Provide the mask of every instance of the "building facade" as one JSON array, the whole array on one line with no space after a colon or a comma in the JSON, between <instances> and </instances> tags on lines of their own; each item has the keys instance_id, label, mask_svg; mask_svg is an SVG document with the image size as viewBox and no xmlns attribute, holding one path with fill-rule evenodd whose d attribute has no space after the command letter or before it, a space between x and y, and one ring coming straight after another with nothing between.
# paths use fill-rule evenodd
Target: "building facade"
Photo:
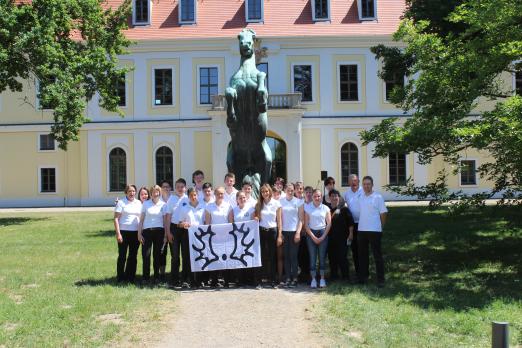
<instances>
[{"instance_id":1,"label":"building facade","mask_svg":"<svg viewBox=\"0 0 522 348\"><path fill-rule=\"evenodd\" d=\"M121 57L121 65L133 67L118 86L124 118L101 109L96 98L89 103L86 113L90 121L82 127L79 141L70 143L67 152L60 150L49 135L53 113L38 102L38 80L24 81L24 93L3 92L0 98L0 207L31 206L80 206L112 204L120 196L126 183L149 186L163 179L173 181L180 176L190 181L193 170L203 169L207 180L219 185L226 172L226 152L230 137L226 126L223 94L230 78L239 66L238 34L245 26L257 32L258 69L267 72L269 93L268 130L269 143L275 156L273 174L321 188L321 170L336 178L338 188L346 190L348 174L371 175L387 199L403 199L381 189L386 184L402 185L409 176L419 185L433 181L441 169L449 166L438 159L426 167L418 164L416 154L392 154L387 158L372 158L373 145L363 146L359 134L387 117L398 116L403 121L409 116L386 100L393 85L405 83L402 77L386 82L379 78L380 63L370 51L370 47L380 44L395 45L390 38L398 26L405 4L396 0L243 0L239 1L199 0L152 1L148 0L133 0L132 24L126 35L136 41L129 54ZM473 192L491 187L491 183L477 176L476 169L486 157L477 151L463 154L462 171L450 177L449 188ZM522 84L522 76L505 75L506 83ZM112 0L109 4L116 7L120 1Z\"/></svg>"}]
</instances>

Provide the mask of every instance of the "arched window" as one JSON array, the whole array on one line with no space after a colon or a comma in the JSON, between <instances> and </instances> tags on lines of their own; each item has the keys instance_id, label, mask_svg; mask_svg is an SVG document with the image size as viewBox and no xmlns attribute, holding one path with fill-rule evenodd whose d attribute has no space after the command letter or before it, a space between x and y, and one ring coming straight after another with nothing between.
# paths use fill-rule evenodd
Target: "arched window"
<instances>
[{"instance_id":1,"label":"arched window","mask_svg":"<svg viewBox=\"0 0 522 348\"><path fill-rule=\"evenodd\" d=\"M163 146L158 148L155 154L156 183L159 184L164 180L167 180L172 183L173 179L173 153L171 149L167 146Z\"/></svg>"},{"instance_id":2,"label":"arched window","mask_svg":"<svg viewBox=\"0 0 522 348\"><path fill-rule=\"evenodd\" d=\"M116 147L109 152L109 191L114 192L119 192L124 191L126 184L127 180L126 173L126 153L122 148Z\"/></svg>"},{"instance_id":3,"label":"arched window","mask_svg":"<svg viewBox=\"0 0 522 348\"><path fill-rule=\"evenodd\" d=\"M358 149L356 145L350 142L344 144L341 148L341 186L348 186L349 175L355 174L359 177L358 157Z\"/></svg>"},{"instance_id":4,"label":"arched window","mask_svg":"<svg viewBox=\"0 0 522 348\"><path fill-rule=\"evenodd\" d=\"M271 150L272 154L272 169L271 176L272 182L276 177L281 177L287 180L286 152L286 143L282 140L271 136L267 136L266 140Z\"/></svg>"}]
</instances>

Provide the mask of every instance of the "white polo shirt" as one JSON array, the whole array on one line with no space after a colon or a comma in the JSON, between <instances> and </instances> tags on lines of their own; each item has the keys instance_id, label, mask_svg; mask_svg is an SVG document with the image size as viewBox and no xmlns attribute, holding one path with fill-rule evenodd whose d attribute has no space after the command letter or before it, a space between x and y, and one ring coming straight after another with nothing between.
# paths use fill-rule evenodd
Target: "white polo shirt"
<instances>
[{"instance_id":1,"label":"white polo shirt","mask_svg":"<svg viewBox=\"0 0 522 348\"><path fill-rule=\"evenodd\" d=\"M360 196L365 193L364 192L363 190L360 186L354 193L351 188L351 186L345 193L344 195L344 199L348 205L348 207L351 213L355 223L359 223L359 200Z\"/></svg>"},{"instance_id":2,"label":"white polo shirt","mask_svg":"<svg viewBox=\"0 0 522 348\"><path fill-rule=\"evenodd\" d=\"M308 216L308 225L310 229L316 230L320 230L326 227L326 216L330 209L326 205L322 204L316 207L313 202L309 203L310 204L305 204L305 209L304 207L305 212Z\"/></svg>"},{"instance_id":3,"label":"white polo shirt","mask_svg":"<svg viewBox=\"0 0 522 348\"><path fill-rule=\"evenodd\" d=\"M236 197L238 190L234 188L233 188L232 192L229 195L225 189L224 198L224 200L230 204L232 208L236 207L237 206L237 202Z\"/></svg>"},{"instance_id":4,"label":"white polo shirt","mask_svg":"<svg viewBox=\"0 0 522 348\"><path fill-rule=\"evenodd\" d=\"M270 199L269 203L264 203L262 208L260 212L260 221L259 226L265 228L273 228L277 227L277 222L276 217L277 213L277 209L281 207L280 200Z\"/></svg>"},{"instance_id":5,"label":"white polo shirt","mask_svg":"<svg viewBox=\"0 0 522 348\"><path fill-rule=\"evenodd\" d=\"M250 206L255 207L257 203L257 200L251 196L250 197L245 203L246 206Z\"/></svg>"},{"instance_id":6,"label":"white polo shirt","mask_svg":"<svg viewBox=\"0 0 522 348\"><path fill-rule=\"evenodd\" d=\"M303 204L300 200L294 197L290 200L286 198L279 200L282 208L282 231L296 231L299 220L299 207Z\"/></svg>"},{"instance_id":7,"label":"white polo shirt","mask_svg":"<svg viewBox=\"0 0 522 348\"><path fill-rule=\"evenodd\" d=\"M210 204L215 202L215 198L213 197L212 196L208 202L203 199L202 200L198 200L200 204L202 204L205 208Z\"/></svg>"},{"instance_id":8,"label":"white polo shirt","mask_svg":"<svg viewBox=\"0 0 522 348\"><path fill-rule=\"evenodd\" d=\"M382 227L380 217L380 213L386 213L387 209L382 195L376 192L372 192L370 195L366 195L363 191L359 199L359 206L360 212L358 229L359 231L382 232Z\"/></svg>"},{"instance_id":9,"label":"white polo shirt","mask_svg":"<svg viewBox=\"0 0 522 348\"><path fill-rule=\"evenodd\" d=\"M234 222L242 222L249 221L254 219L254 214L255 208L251 206L249 206L245 204L242 210L238 205L233 208Z\"/></svg>"},{"instance_id":10,"label":"white polo shirt","mask_svg":"<svg viewBox=\"0 0 522 348\"><path fill-rule=\"evenodd\" d=\"M143 229L154 228L163 228L163 207L165 204L161 198L155 205L151 198L143 203L141 213L144 214Z\"/></svg>"},{"instance_id":11,"label":"white polo shirt","mask_svg":"<svg viewBox=\"0 0 522 348\"><path fill-rule=\"evenodd\" d=\"M214 202L210 204L206 207L206 211L210 214L211 218L211 224L223 224L228 223L228 217L230 209L231 209L230 204L223 200L219 206Z\"/></svg>"},{"instance_id":12,"label":"white polo shirt","mask_svg":"<svg viewBox=\"0 0 522 348\"><path fill-rule=\"evenodd\" d=\"M195 207L189 203L181 208L179 217L181 222L188 222L192 226L204 225L205 214L204 214L206 206L205 204L200 203Z\"/></svg>"},{"instance_id":13,"label":"white polo shirt","mask_svg":"<svg viewBox=\"0 0 522 348\"><path fill-rule=\"evenodd\" d=\"M121 214L118 220L119 222L120 232L121 230L132 231L137 231L139 223L139 218L141 214L142 207L142 203L136 197L133 201L129 201L126 197L120 200L119 200L115 207L114 211Z\"/></svg>"},{"instance_id":14,"label":"white polo shirt","mask_svg":"<svg viewBox=\"0 0 522 348\"><path fill-rule=\"evenodd\" d=\"M186 194L180 197L176 193L169 198L165 211L165 214L171 214L171 223L177 224L180 221L179 218L180 209L179 208L188 204L188 198Z\"/></svg>"}]
</instances>

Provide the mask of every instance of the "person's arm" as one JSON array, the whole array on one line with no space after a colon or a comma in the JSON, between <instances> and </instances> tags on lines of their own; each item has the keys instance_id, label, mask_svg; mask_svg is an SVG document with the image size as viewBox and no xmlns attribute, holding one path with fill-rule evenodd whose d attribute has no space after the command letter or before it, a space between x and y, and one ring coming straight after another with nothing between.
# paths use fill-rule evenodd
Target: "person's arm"
<instances>
[{"instance_id":1,"label":"person's arm","mask_svg":"<svg viewBox=\"0 0 522 348\"><path fill-rule=\"evenodd\" d=\"M165 213L164 222L165 236L170 244L173 240L173 236L170 230L170 225L172 214L168 213L166 215Z\"/></svg>"},{"instance_id":2,"label":"person's arm","mask_svg":"<svg viewBox=\"0 0 522 348\"><path fill-rule=\"evenodd\" d=\"M228 221L229 223L233 223L234 221L234 215L233 210L232 208L229 212L228 217Z\"/></svg>"},{"instance_id":3,"label":"person's arm","mask_svg":"<svg viewBox=\"0 0 522 348\"><path fill-rule=\"evenodd\" d=\"M143 230L143 226L145 217L145 213L142 212L140 215L140 221L138 227L138 239L141 244L143 244L143 236L142 234Z\"/></svg>"},{"instance_id":4,"label":"person's arm","mask_svg":"<svg viewBox=\"0 0 522 348\"><path fill-rule=\"evenodd\" d=\"M309 237L310 238L311 238L313 242L317 244L318 239L312 232L309 226L309 217L307 213L305 211L304 216L304 225L305 231Z\"/></svg>"},{"instance_id":5,"label":"person's arm","mask_svg":"<svg viewBox=\"0 0 522 348\"><path fill-rule=\"evenodd\" d=\"M380 213L381 227L383 230L384 228L384 226L386 222L387 213L386 212L384 213Z\"/></svg>"},{"instance_id":6,"label":"person's arm","mask_svg":"<svg viewBox=\"0 0 522 348\"><path fill-rule=\"evenodd\" d=\"M302 219L298 219L298 221L296 231L294 238L294 242L297 243L299 243L301 238L301 232L303 224L304 223L300 220Z\"/></svg>"},{"instance_id":7,"label":"person's arm","mask_svg":"<svg viewBox=\"0 0 522 348\"><path fill-rule=\"evenodd\" d=\"M276 211L276 215L277 231L278 231L277 238L277 246L281 246L283 244L282 227L282 208L280 207L278 207Z\"/></svg>"},{"instance_id":8,"label":"person's arm","mask_svg":"<svg viewBox=\"0 0 522 348\"><path fill-rule=\"evenodd\" d=\"M120 231L119 220L121 213L115 212L114 215L114 223L116 238L118 243L121 244L123 241L122 236Z\"/></svg>"},{"instance_id":9,"label":"person's arm","mask_svg":"<svg viewBox=\"0 0 522 348\"><path fill-rule=\"evenodd\" d=\"M331 214L329 210L328 210L326 214L325 219L326 225L325 232L319 239L318 237L319 242L322 242L327 236L331 228Z\"/></svg>"},{"instance_id":10,"label":"person's arm","mask_svg":"<svg viewBox=\"0 0 522 348\"><path fill-rule=\"evenodd\" d=\"M205 211L205 225L210 225L211 223L211 217L210 213L206 210Z\"/></svg>"}]
</instances>

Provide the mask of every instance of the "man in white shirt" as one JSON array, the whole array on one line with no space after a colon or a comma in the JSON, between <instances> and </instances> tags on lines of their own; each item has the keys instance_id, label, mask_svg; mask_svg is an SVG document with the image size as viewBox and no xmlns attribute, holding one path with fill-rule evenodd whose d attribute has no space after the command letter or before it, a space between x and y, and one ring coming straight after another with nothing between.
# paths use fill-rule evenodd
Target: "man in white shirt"
<instances>
[{"instance_id":1,"label":"man in white shirt","mask_svg":"<svg viewBox=\"0 0 522 348\"><path fill-rule=\"evenodd\" d=\"M353 238L351 242L351 251L356 275L359 270L358 247L358 236L359 210L359 199L362 194L364 194L362 187L359 186L359 177L355 174L351 174L348 179L349 188L344 195L344 199L352 215L354 221Z\"/></svg>"},{"instance_id":2,"label":"man in white shirt","mask_svg":"<svg viewBox=\"0 0 522 348\"><path fill-rule=\"evenodd\" d=\"M225 188L224 200L231 205L232 209L233 208L237 206L237 202L236 197L238 190L234 187L235 183L235 174L233 173L227 173L225 176L224 180Z\"/></svg>"},{"instance_id":3,"label":"man in white shirt","mask_svg":"<svg viewBox=\"0 0 522 348\"><path fill-rule=\"evenodd\" d=\"M198 169L199 170L194 171L192 175L192 181L196 190L198 194L198 200L202 202L203 196L203 192L202 185L203 187L205 177L203 171Z\"/></svg>"},{"instance_id":4,"label":"man in white shirt","mask_svg":"<svg viewBox=\"0 0 522 348\"><path fill-rule=\"evenodd\" d=\"M363 193L359 199L359 207L358 242L359 264L359 283L366 283L369 275L369 260L368 247L371 246L372 251L376 267L377 279L378 287L383 287L385 282L384 271L384 263L381 248L382 231L386 220L387 209L383 197L378 193L373 191L373 178L366 175L363 179Z\"/></svg>"}]
</instances>

